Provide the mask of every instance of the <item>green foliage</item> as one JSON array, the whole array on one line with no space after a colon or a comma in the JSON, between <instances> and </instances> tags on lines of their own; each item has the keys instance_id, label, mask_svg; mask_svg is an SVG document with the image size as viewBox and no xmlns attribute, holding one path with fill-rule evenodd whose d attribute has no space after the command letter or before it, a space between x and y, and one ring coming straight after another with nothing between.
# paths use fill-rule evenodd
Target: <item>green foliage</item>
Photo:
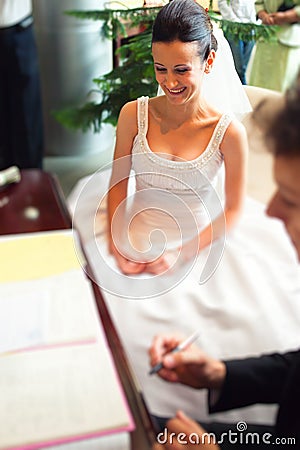
<instances>
[{"instance_id":1,"label":"green foliage","mask_svg":"<svg viewBox=\"0 0 300 450\"><path fill-rule=\"evenodd\" d=\"M130 39L128 43L119 48L117 53L122 65L115 68L110 72L93 80L97 88L94 92L98 93L101 100L99 103L89 102L81 107L75 108L67 108L54 113L55 118L66 127L76 130L77 129L84 131L91 129L95 132L99 132L103 123L109 123L115 126L117 122L118 117L121 107L128 101L133 100L142 95L155 96L158 88L155 77L151 54L151 31L146 31L135 37Z\"/></svg>"},{"instance_id":2,"label":"green foliage","mask_svg":"<svg viewBox=\"0 0 300 450\"><path fill-rule=\"evenodd\" d=\"M277 26L268 26L260 25L252 23L244 23L227 21L222 19L221 16L214 13L210 13L211 19L219 24L225 34L229 34L235 37L237 41L242 40L247 42L252 40L257 41L268 41L274 38L276 34Z\"/></svg>"},{"instance_id":3,"label":"green foliage","mask_svg":"<svg viewBox=\"0 0 300 450\"><path fill-rule=\"evenodd\" d=\"M96 11L68 11L67 14L82 19L102 21L101 31L103 36L112 39L123 37L127 37L127 28L139 28L143 30L138 36L129 38L128 42L117 50L119 65L110 72L93 80L96 87L95 92L99 94L99 102L88 102L83 106L75 108L67 108L54 113L55 118L65 126L74 130L79 129L86 131L90 129L99 132L103 123L109 123L115 126L117 121L120 110L125 103L143 95L156 96L157 88L151 54L151 31L153 22L160 8L149 8L124 9L116 10L108 9ZM218 22L225 33L229 33L243 40L269 40L275 35L276 27L251 24L235 23L222 20L221 16L212 12L212 2L211 0L209 13L212 20Z\"/></svg>"},{"instance_id":4,"label":"green foliage","mask_svg":"<svg viewBox=\"0 0 300 450\"><path fill-rule=\"evenodd\" d=\"M53 114L57 121L64 125L67 128L75 130L80 129L85 132L92 128L95 132L99 132L101 128L101 124L106 122L104 116L106 112L107 105L102 101L101 103L88 102L83 107L72 108L72 107L57 111L54 111Z\"/></svg>"},{"instance_id":5,"label":"green foliage","mask_svg":"<svg viewBox=\"0 0 300 450\"><path fill-rule=\"evenodd\" d=\"M143 7L144 8L124 9L108 9L96 11L78 11L74 10L65 12L66 14L81 19L88 19L96 21L102 21L102 33L104 37L114 39L121 36L126 38L127 34L126 28L133 28L138 27L142 24L145 29L150 29L157 14L160 8L158 7L147 8Z\"/></svg>"}]
</instances>

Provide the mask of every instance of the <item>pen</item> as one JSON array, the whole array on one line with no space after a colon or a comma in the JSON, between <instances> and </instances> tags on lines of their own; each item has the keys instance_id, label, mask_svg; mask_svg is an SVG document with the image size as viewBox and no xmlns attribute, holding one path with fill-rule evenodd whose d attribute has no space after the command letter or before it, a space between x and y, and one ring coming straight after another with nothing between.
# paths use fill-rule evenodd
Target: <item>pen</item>
<instances>
[{"instance_id":1,"label":"pen","mask_svg":"<svg viewBox=\"0 0 300 450\"><path fill-rule=\"evenodd\" d=\"M197 331L194 333L189 337L178 345L172 350L168 353L176 353L180 351L184 350L194 342L197 340L201 332ZM152 367L153 368L149 371L149 375L155 374L156 373L163 368L163 363L161 362Z\"/></svg>"}]
</instances>

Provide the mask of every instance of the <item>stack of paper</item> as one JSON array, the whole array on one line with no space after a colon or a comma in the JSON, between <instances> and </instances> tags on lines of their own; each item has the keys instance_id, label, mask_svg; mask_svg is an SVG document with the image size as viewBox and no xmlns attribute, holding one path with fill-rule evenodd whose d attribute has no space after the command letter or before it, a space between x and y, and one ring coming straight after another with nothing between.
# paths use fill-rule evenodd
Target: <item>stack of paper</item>
<instances>
[{"instance_id":1,"label":"stack of paper","mask_svg":"<svg viewBox=\"0 0 300 450\"><path fill-rule=\"evenodd\" d=\"M118 436L125 435L133 428L133 423L106 340L104 331L98 319L90 283L86 277L76 253L72 231L58 231L0 238L0 258L3 263L0 275L0 390L1 394L0 411L0 449L32 449L111 434Z\"/></svg>"}]
</instances>

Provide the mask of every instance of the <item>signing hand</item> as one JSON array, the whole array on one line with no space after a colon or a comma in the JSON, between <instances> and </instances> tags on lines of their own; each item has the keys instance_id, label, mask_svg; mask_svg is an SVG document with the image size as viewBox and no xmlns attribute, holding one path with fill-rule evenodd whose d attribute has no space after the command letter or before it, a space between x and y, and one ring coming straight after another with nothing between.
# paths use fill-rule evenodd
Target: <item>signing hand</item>
<instances>
[{"instance_id":1,"label":"signing hand","mask_svg":"<svg viewBox=\"0 0 300 450\"><path fill-rule=\"evenodd\" d=\"M205 388L220 388L225 378L226 371L226 367L224 363L207 355L194 344L182 351L171 354L170 351L183 341L182 337L177 334L171 335L160 335L155 337L149 351L151 367L162 361L164 366L158 373L159 376L167 381L181 383L198 389Z\"/></svg>"},{"instance_id":2,"label":"signing hand","mask_svg":"<svg viewBox=\"0 0 300 450\"><path fill-rule=\"evenodd\" d=\"M196 422L188 417L182 412L178 411L175 417L167 422L167 433L160 433L157 438L158 442L152 447L152 450L181 450L179 449L191 450L195 449L195 443L197 448L205 450L216 450L220 448L215 442L211 434L206 434L207 432Z\"/></svg>"}]
</instances>

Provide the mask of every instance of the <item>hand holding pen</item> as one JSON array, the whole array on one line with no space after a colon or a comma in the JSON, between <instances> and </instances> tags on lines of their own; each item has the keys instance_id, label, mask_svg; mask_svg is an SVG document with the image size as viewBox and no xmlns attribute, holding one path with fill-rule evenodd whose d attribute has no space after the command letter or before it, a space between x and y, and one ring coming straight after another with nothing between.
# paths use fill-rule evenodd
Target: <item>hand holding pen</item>
<instances>
[{"instance_id":1,"label":"hand holding pen","mask_svg":"<svg viewBox=\"0 0 300 450\"><path fill-rule=\"evenodd\" d=\"M196 388L219 388L222 384L224 380L226 372L226 368L223 362L210 357L195 345L192 344L199 338L199 333L197 332L184 341L175 334L163 335L159 335L155 337L149 351L152 368L149 373L153 374L156 373L162 378L170 382L178 382Z\"/></svg>"},{"instance_id":2,"label":"hand holding pen","mask_svg":"<svg viewBox=\"0 0 300 450\"><path fill-rule=\"evenodd\" d=\"M178 344L167 353L176 353L180 351L182 351L189 347L191 344L197 340L199 336L199 332L197 331L186 339L180 343ZM151 375L156 373L160 371L163 367L163 363L162 361L153 366L149 373Z\"/></svg>"}]
</instances>

